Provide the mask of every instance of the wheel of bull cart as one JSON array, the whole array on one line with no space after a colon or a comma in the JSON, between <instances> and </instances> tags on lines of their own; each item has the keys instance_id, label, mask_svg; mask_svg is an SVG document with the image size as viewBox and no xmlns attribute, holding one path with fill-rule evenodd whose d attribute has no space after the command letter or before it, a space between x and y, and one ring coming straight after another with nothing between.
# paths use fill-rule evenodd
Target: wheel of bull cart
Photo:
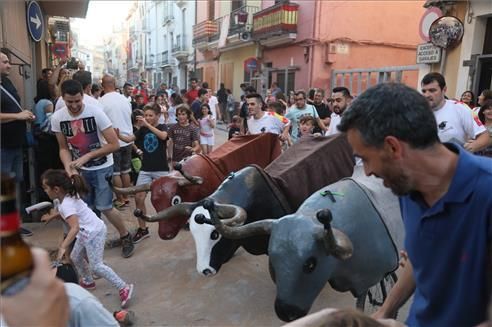
<instances>
[{"instance_id":1,"label":"wheel of bull cart","mask_svg":"<svg viewBox=\"0 0 492 327\"><path fill-rule=\"evenodd\" d=\"M369 314L374 313L384 302L391 289L397 281L397 276L395 272L391 272L384 277L380 282L372 287L364 294L357 298L356 303L356 308ZM396 319L396 315L392 318Z\"/></svg>"}]
</instances>

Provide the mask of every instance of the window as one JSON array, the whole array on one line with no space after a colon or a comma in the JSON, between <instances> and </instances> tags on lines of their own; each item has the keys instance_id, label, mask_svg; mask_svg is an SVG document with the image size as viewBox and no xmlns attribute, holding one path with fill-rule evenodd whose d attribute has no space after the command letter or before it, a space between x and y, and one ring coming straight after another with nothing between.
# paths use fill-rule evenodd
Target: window
<instances>
[{"instance_id":1,"label":"window","mask_svg":"<svg viewBox=\"0 0 492 327\"><path fill-rule=\"evenodd\" d=\"M277 75L277 81L279 88L281 88L284 94L288 94L288 92L292 90L295 91L295 73L294 71L290 71L288 72L287 81L287 90L284 90L285 86L285 72L278 72Z\"/></svg>"}]
</instances>

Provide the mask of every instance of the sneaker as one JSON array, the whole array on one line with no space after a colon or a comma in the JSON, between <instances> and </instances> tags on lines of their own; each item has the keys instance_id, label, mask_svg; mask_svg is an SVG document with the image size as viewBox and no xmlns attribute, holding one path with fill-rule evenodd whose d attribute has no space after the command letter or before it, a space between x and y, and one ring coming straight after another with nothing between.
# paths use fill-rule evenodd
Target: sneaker
<instances>
[{"instance_id":1,"label":"sneaker","mask_svg":"<svg viewBox=\"0 0 492 327\"><path fill-rule=\"evenodd\" d=\"M129 205L125 202L121 202L117 200L115 200L114 202L113 200L113 205L116 209L121 210L125 210L123 209Z\"/></svg>"},{"instance_id":2,"label":"sneaker","mask_svg":"<svg viewBox=\"0 0 492 327\"><path fill-rule=\"evenodd\" d=\"M138 243L143 240L149 237L150 235L148 228L148 227L144 229L140 228L139 227L136 233L133 237L132 240L134 244Z\"/></svg>"},{"instance_id":3,"label":"sneaker","mask_svg":"<svg viewBox=\"0 0 492 327\"><path fill-rule=\"evenodd\" d=\"M122 326L132 326L135 320L135 314L133 311L127 310L119 310L121 311L117 311L113 312L113 316L118 322Z\"/></svg>"},{"instance_id":4,"label":"sneaker","mask_svg":"<svg viewBox=\"0 0 492 327\"><path fill-rule=\"evenodd\" d=\"M33 235L33 232L23 227L20 227L20 232L22 236L24 236L28 237Z\"/></svg>"},{"instance_id":5,"label":"sneaker","mask_svg":"<svg viewBox=\"0 0 492 327\"><path fill-rule=\"evenodd\" d=\"M119 293L121 302L121 306L122 308L126 307L126 306L130 300L133 292L134 285L132 284L127 284L123 289L119 290Z\"/></svg>"},{"instance_id":6,"label":"sneaker","mask_svg":"<svg viewBox=\"0 0 492 327\"><path fill-rule=\"evenodd\" d=\"M126 236L122 237L121 236L122 246L122 255L124 258L128 258L129 257L133 254L134 250L134 245L130 234L129 232Z\"/></svg>"},{"instance_id":7,"label":"sneaker","mask_svg":"<svg viewBox=\"0 0 492 327\"><path fill-rule=\"evenodd\" d=\"M80 279L79 284L82 287L87 290L94 290L96 287L96 285L94 281L93 281L90 283L85 282L85 280L84 279Z\"/></svg>"}]
</instances>

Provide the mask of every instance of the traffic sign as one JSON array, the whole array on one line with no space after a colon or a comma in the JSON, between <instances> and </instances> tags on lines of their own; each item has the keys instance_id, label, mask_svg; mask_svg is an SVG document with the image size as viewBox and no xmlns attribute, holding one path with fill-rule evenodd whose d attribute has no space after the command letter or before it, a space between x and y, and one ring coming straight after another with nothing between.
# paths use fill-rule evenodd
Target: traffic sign
<instances>
[{"instance_id":1,"label":"traffic sign","mask_svg":"<svg viewBox=\"0 0 492 327\"><path fill-rule=\"evenodd\" d=\"M431 43L426 43L422 44L419 44L417 48L417 58L416 60L417 64L427 64L436 63L440 62L441 58L441 50L440 48L435 46Z\"/></svg>"},{"instance_id":2,"label":"traffic sign","mask_svg":"<svg viewBox=\"0 0 492 327\"><path fill-rule=\"evenodd\" d=\"M424 41L428 42L430 41L429 32L430 27L435 20L442 16L442 12L439 8L435 7L433 7L426 10L426 11L421 18L421 20L419 26L419 32L420 36Z\"/></svg>"},{"instance_id":3,"label":"traffic sign","mask_svg":"<svg viewBox=\"0 0 492 327\"><path fill-rule=\"evenodd\" d=\"M39 5L36 1L32 0L27 6L27 23L29 32L32 38L35 42L39 42L42 38L44 30L44 18L43 14Z\"/></svg>"}]
</instances>

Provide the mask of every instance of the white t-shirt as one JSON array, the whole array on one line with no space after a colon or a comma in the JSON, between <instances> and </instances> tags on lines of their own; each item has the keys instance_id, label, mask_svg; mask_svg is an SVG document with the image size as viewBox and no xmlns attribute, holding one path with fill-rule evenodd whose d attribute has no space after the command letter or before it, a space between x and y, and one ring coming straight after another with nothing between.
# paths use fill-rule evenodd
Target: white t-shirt
<instances>
[{"instance_id":1,"label":"white t-shirt","mask_svg":"<svg viewBox=\"0 0 492 327\"><path fill-rule=\"evenodd\" d=\"M102 105L100 104L98 100L84 93L83 96L83 103L87 105L90 105L98 107L102 109ZM62 107L66 107L66 105L62 97L59 97L59 98L56 103L54 111L59 111L57 110L64 108Z\"/></svg>"},{"instance_id":2,"label":"white t-shirt","mask_svg":"<svg viewBox=\"0 0 492 327\"><path fill-rule=\"evenodd\" d=\"M209 99L208 104L212 113L213 118L216 119L217 113L216 114L217 109L218 101L217 97L212 95Z\"/></svg>"},{"instance_id":3,"label":"white t-shirt","mask_svg":"<svg viewBox=\"0 0 492 327\"><path fill-rule=\"evenodd\" d=\"M113 128L118 128L120 133L125 136L131 136L133 133L133 128L131 118L131 105L125 97L117 92L109 92L99 99L100 104L102 105L104 111L110 120L112 124ZM120 148L131 144L134 142L127 143L121 140L119 140Z\"/></svg>"},{"instance_id":4,"label":"white t-shirt","mask_svg":"<svg viewBox=\"0 0 492 327\"><path fill-rule=\"evenodd\" d=\"M71 150L73 161L87 153L96 149L100 148L107 143L103 136L102 131L112 126L110 120L100 107L96 107L84 104L81 113L75 117L71 115L66 107L54 113L51 119L52 131L56 133L62 133L66 138L69 148ZM96 170L108 167L113 165L113 157L111 153L103 157L92 159L81 168L85 170Z\"/></svg>"},{"instance_id":5,"label":"white t-shirt","mask_svg":"<svg viewBox=\"0 0 492 327\"><path fill-rule=\"evenodd\" d=\"M452 100L446 100L445 105L440 109L433 112L438 126L438 135L442 143L443 142L447 142L453 139L459 142L464 143L470 139L474 139L478 135L486 131L485 127L481 123L471 110L465 105Z\"/></svg>"},{"instance_id":6,"label":"white t-shirt","mask_svg":"<svg viewBox=\"0 0 492 327\"><path fill-rule=\"evenodd\" d=\"M201 136L210 137L214 136L214 127L213 129L210 125L210 122L208 118L209 116L207 117L205 117L199 120L200 128L200 134ZM215 119L212 115L212 122L216 121L215 120Z\"/></svg>"},{"instance_id":7,"label":"white t-shirt","mask_svg":"<svg viewBox=\"0 0 492 327\"><path fill-rule=\"evenodd\" d=\"M65 220L74 214L78 217L80 230L77 235L77 237L81 236L86 237L95 232L98 232L106 228L103 221L97 217L95 213L90 209L84 201L79 198L73 197L67 195L64 198L58 208L58 210L62 218Z\"/></svg>"},{"instance_id":8,"label":"white t-shirt","mask_svg":"<svg viewBox=\"0 0 492 327\"><path fill-rule=\"evenodd\" d=\"M170 106L168 110L168 125L176 124L177 123L176 112L176 107L174 106Z\"/></svg>"},{"instance_id":9,"label":"white t-shirt","mask_svg":"<svg viewBox=\"0 0 492 327\"><path fill-rule=\"evenodd\" d=\"M312 116L316 121L319 116L314 106L306 104L304 108L300 109L295 105L290 107L285 117L290 120L292 125L291 136L293 143L297 142L299 135L299 131L300 119L305 116Z\"/></svg>"},{"instance_id":10,"label":"white t-shirt","mask_svg":"<svg viewBox=\"0 0 492 327\"><path fill-rule=\"evenodd\" d=\"M255 119L252 115L247 121L248 129L250 134L255 134L268 133L281 134L285 126L281 121L272 115L269 115L266 111L263 116L259 119Z\"/></svg>"},{"instance_id":11,"label":"white t-shirt","mask_svg":"<svg viewBox=\"0 0 492 327\"><path fill-rule=\"evenodd\" d=\"M334 113L332 113L330 117L330 124L325 134L325 136L329 136L331 135L338 134L339 132L337 128L337 125L339 125L341 121L341 115Z\"/></svg>"}]
</instances>

